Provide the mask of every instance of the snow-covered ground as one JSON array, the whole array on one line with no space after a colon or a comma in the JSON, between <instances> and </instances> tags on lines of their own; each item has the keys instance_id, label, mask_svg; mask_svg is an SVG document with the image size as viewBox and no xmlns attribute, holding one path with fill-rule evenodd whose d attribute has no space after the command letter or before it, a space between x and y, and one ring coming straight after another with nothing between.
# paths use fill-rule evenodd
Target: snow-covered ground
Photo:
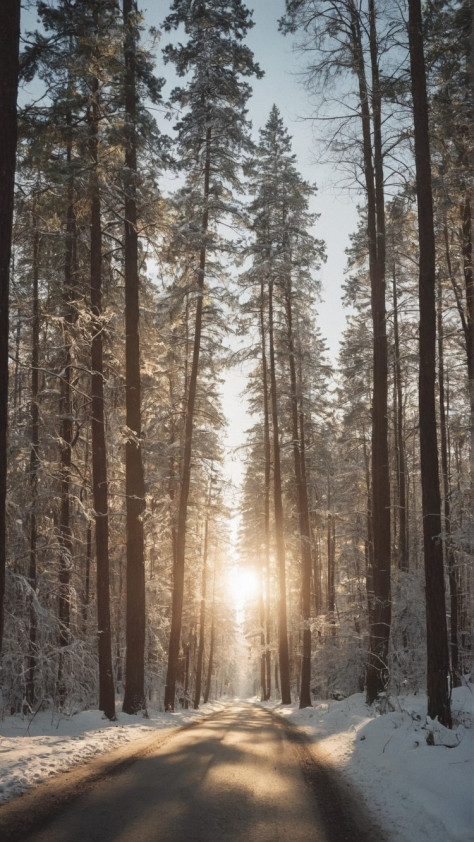
<instances>
[{"instance_id":1,"label":"snow-covered ground","mask_svg":"<svg viewBox=\"0 0 474 842\"><path fill-rule=\"evenodd\" d=\"M12 716L0 721L0 805L16 796L20 795L51 776L65 771L80 764L84 764L96 756L112 750L126 743L148 737L155 738L158 730L168 730L185 725L200 717L207 716L224 708L223 703L210 703L197 710L184 710L173 713L161 713L149 710L149 717L127 715L118 710L118 721L111 722L104 718L100 711L84 711L68 717L55 713L41 712L32 717Z\"/></svg>"},{"instance_id":2,"label":"snow-covered ground","mask_svg":"<svg viewBox=\"0 0 474 842\"><path fill-rule=\"evenodd\" d=\"M342 701L321 702L303 710L280 708L278 712L311 735L327 761L335 765L362 791L368 807L392 842L470 842L474 839L474 749L473 706L474 684L453 691L452 707L454 727L450 732L435 723L426 721L426 698L423 694L390 700L393 711L378 716L366 705L362 694L354 695ZM427 743L428 734L433 734L434 746Z\"/></svg>"},{"instance_id":3,"label":"snow-covered ground","mask_svg":"<svg viewBox=\"0 0 474 842\"><path fill-rule=\"evenodd\" d=\"M470 842L474 837L474 770L473 685L453 691L453 713L456 724L451 733L426 721L426 699L421 695L390 700L395 710L379 716L365 705L363 695L354 695L342 701L315 702L314 707L300 711L293 707L272 706L276 712L302 728L318 742L318 750L362 791L369 808L394 842ZM38 714L31 720L17 716L0 721L0 803L19 795L47 778L130 741L156 735L157 730L176 727L221 709L223 704L207 704L199 711L183 711L171 714L151 712L149 719L120 714L117 723L108 723L97 710L80 713L68 718L45 713ZM426 744L429 732L433 735L434 746Z\"/></svg>"}]
</instances>

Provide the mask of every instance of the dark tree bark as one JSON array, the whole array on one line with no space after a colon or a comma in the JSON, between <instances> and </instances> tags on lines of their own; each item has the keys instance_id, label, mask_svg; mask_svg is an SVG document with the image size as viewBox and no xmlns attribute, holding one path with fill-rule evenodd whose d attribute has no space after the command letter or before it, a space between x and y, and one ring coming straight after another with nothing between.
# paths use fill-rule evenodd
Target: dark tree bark
<instances>
[{"instance_id":1,"label":"dark tree bark","mask_svg":"<svg viewBox=\"0 0 474 842\"><path fill-rule=\"evenodd\" d=\"M126 423L128 431L126 446L127 575L126 636L127 640L125 689L123 705L123 711L132 714L146 709L144 682L145 636L145 576L144 535L145 491L141 435L141 389L140 366L138 248L136 186L137 176L137 141L136 130L137 108L136 71L136 42L137 34L135 17L137 13L135 0L123 0L123 16L125 32L125 113L126 117L125 136L125 220L124 243L125 289L126 375Z\"/></svg>"},{"instance_id":2,"label":"dark tree bark","mask_svg":"<svg viewBox=\"0 0 474 842\"><path fill-rule=\"evenodd\" d=\"M174 710L177 674L183 609L187 514L191 475L192 441L193 437L195 406L198 378L201 343L204 289L207 259L206 237L208 232L209 218L208 206L211 168L211 130L209 126L206 133L203 181L203 199L204 209L202 214L201 229L202 244L200 250L199 269L197 273L196 286L197 291L192 361L188 389L185 422L181 488L178 513L176 551L173 575L173 588L171 626L169 646L167 675L165 693L165 710Z\"/></svg>"},{"instance_id":3,"label":"dark tree bark","mask_svg":"<svg viewBox=\"0 0 474 842\"><path fill-rule=\"evenodd\" d=\"M110 603L108 490L107 456L105 434L103 345L102 314L102 237L101 200L98 175L99 85L98 78L93 78L91 83L90 136L89 146L93 170L91 176L90 243L91 304L93 320L93 333L91 347L91 364L92 368L91 383L92 413L91 425L92 441L92 479L95 520L95 538L97 577L97 621L99 672L99 708L109 720L116 720L114 682L113 678Z\"/></svg>"},{"instance_id":4,"label":"dark tree bark","mask_svg":"<svg viewBox=\"0 0 474 842\"><path fill-rule=\"evenodd\" d=\"M2 25L0 31L0 654L3 646L5 581L6 573L6 512L8 369L9 305L9 279L13 214L13 205L17 136L17 99L19 64L20 4L19 0L10 0L2 11Z\"/></svg>"},{"instance_id":5,"label":"dark tree bark","mask_svg":"<svg viewBox=\"0 0 474 842\"><path fill-rule=\"evenodd\" d=\"M286 569L282 491L279 432L279 426L274 339L273 308L273 280L269 281L268 302L270 377L271 407L273 434L273 459L275 536L279 591L278 616L278 634L281 693L282 704L291 704L289 654L287 624Z\"/></svg>"},{"instance_id":6,"label":"dark tree bark","mask_svg":"<svg viewBox=\"0 0 474 842\"><path fill-rule=\"evenodd\" d=\"M29 615L30 622L29 629L28 654L25 680L26 690L26 699L30 707L34 706L36 700L35 683L36 666L37 622L35 599L37 587L37 522L38 500L38 478L40 465L39 450L39 408L38 404L39 382L39 337L40 327L39 304L39 268L40 240L35 209L34 208L32 222L33 231L32 302L32 342L31 365L31 403L30 407L31 417L30 474L29 476L31 498L30 502L31 510L29 528L30 537L28 572L28 582L31 589Z\"/></svg>"},{"instance_id":7,"label":"dark tree bark","mask_svg":"<svg viewBox=\"0 0 474 842\"><path fill-rule=\"evenodd\" d=\"M60 503L59 526L59 589L58 602L59 644L62 649L70 644L70 582L72 565L73 545L71 522L71 476L73 437L73 410L71 388L71 333L75 318L74 304L77 264L76 255L77 233L75 205L75 187L72 160L71 116L69 112L67 116L68 130L66 156L68 172L64 271L63 304L63 350L62 371L60 377L60 416L61 420L60 435ZM66 691L64 681L64 659L60 653L58 667L58 690L60 705L64 702Z\"/></svg>"},{"instance_id":8,"label":"dark tree bark","mask_svg":"<svg viewBox=\"0 0 474 842\"><path fill-rule=\"evenodd\" d=\"M463 325L465 333L470 403L470 444L471 512L471 524L473 519L474 493L474 273L472 259L472 217L470 196L467 191L461 204L462 244L463 262L466 296L466 317ZM474 546L474 529L471 525L470 541L472 549Z\"/></svg>"},{"instance_id":9,"label":"dark tree bark","mask_svg":"<svg viewBox=\"0 0 474 842\"><path fill-rule=\"evenodd\" d=\"M369 0L370 31L369 35L372 78L372 93L370 93L366 76L359 16L356 9L352 7L352 45L358 80L362 124L364 171L367 202L367 220L373 337L372 453L371 476L373 553L371 611L369 607L369 649L366 679L367 701L371 703L385 690L388 680L388 654L391 620L391 581L390 577L391 549L389 461L388 454L388 363L385 294L385 220L383 162L381 131L381 98L378 65L374 0ZM369 106L370 101L372 105L372 119Z\"/></svg>"},{"instance_id":10,"label":"dark tree bark","mask_svg":"<svg viewBox=\"0 0 474 842\"><path fill-rule=\"evenodd\" d=\"M419 419L425 579L426 606L428 715L433 719L437 717L442 724L451 728L451 716L448 685L449 665L441 527L441 513L436 418L435 384L436 328L435 295L435 248L428 113L421 5L420 0L409 0L409 22L408 26L414 123L416 179L419 237L419 301L420 315L419 332Z\"/></svg>"}]
</instances>

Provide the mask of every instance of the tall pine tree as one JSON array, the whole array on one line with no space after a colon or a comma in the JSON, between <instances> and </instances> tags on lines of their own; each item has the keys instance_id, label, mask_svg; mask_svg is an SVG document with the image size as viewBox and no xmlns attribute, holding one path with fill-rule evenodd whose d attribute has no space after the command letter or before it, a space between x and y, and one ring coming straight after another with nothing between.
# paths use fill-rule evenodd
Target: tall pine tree
<instances>
[{"instance_id":1,"label":"tall pine tree","mask_svg":"<svg viewBox=\"0 0 474 842\"><path fill-rule=\"evenodd\" d=\"M245 105L250 95L250 88L243 78L261 74L250 49L243 43L247 32L252 25L251 14L240 0L196 0L174 0L171 11L164 24L165 31L171 31L183 27L187 38L186 44L168 45L164 50L165 60L174 62L178 76L190 78L187 84L174 90L170 99L184 111L177 125L179 152L186 178L185 196L186 214L182 221L180 233L186 240L185 248L189 253L194 276L192 293L195 303L193 346L185 410L184 446L176 534L176 547L173 569L172 611L165 696L165 709L174 710L183 607L188 501L190 489L195 408L199 372L204 308L209 288L209 262L216 259L220 248L216 228L230 210L233 193L239 190L239 156L248 143L248 128Z\"/></svg>"}]
</instances>

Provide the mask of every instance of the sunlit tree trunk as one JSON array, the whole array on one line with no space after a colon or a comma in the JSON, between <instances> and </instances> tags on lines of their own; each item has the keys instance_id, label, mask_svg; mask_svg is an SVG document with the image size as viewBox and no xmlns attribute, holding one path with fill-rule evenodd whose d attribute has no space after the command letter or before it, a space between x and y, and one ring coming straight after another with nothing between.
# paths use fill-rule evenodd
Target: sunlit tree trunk
<instances>
[{"instance_id":1,"label":"sunlit tree trunk","mask_svg":"<svg viewBox=\"0 0 474 842\"><path fill-rule=\"evenodd\" d=\"M269 326L270 387L271 393L271 407L273 434L273 460L275 536L279 589L278 620L281 699L282 704L291 704L289 657L287 622L286 569L284 534L284 525L281 476L279 426L274 339L273 308L273 281L270 279L268 294Z\"/></svg>"},{"instance_id":2,"label":"sunlit tree trunk","mask_svg":"<svg viewBox=\"0 0 474 842\"><path fill-rule=\"evenodd\" d=\"M205 705L209 701L214 663L215 633L215 574L214 572L213 591L213 595L211 609L211 626L210 631L209 654L205 690L203 696L203 701Z\"/></svg>"},{"instance_id":3,"label":"sunlit tree trunk","mask_svg":"<svg viewBox=\"0 0 474 842\"><path fill-rule=\"evenodd\" d=\"M92 485L94 510L97 577L97 622L99 669L99 707L110 720L115 720L115 692L113 679L110 604L109 541L108 488L107 456L105 434L103 345L102 306L102 239L101 200L98 176L99 81L95 76L91 81L90 128L89 144L92 167L91 180L90 243L91 304L93 319L93 334L91 346L91 362L92 366L91 387L92 409L91 429L92 435Z\"/></svg>"}]
</instances>

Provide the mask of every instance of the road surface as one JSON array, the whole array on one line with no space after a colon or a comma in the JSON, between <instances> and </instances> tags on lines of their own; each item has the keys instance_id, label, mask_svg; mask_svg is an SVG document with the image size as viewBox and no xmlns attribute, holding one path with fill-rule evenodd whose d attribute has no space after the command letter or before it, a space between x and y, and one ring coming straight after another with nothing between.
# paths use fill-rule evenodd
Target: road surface
<instances>
[{"instance_id":1,"label":"road surface","mask_svg":"<svg viewBox=\"0 0 474 842\"><path fill-rule=\"evenodd\" d=\"M2 839L29 842L219 842L382 842L383 835L372 823L348 786L337 779L336 774L315 761L302 735L259 707L246 704L233 704L220 713L169 736L145 755L121 764L75 787L74 779L56 798L50 809L45 811L40 789L31 795L43 809L36 810L28 795L21 799L23 824L12 814L0 812L0 835Z\"/></svg>"}]
</instances>

